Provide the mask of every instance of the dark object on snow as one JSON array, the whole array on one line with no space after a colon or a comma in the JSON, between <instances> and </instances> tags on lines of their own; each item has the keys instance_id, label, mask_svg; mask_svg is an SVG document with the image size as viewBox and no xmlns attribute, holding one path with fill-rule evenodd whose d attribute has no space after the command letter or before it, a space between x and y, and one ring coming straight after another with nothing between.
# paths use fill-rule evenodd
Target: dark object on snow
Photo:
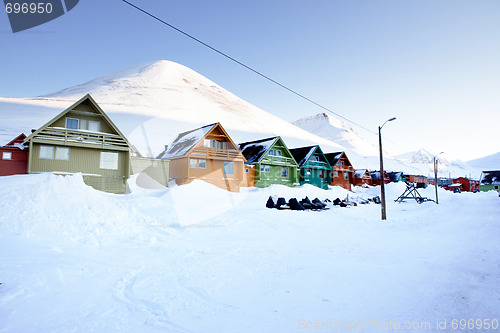
<instances>
[{"instance_id":1,"label":"dark object on snow","mask_svg":"<svg viewBox=\"0 0 500 333\"><path fill-rule=\"evenodd\" d=\"M340 205L340 204L342 201L338 198L336 198L333 202L334 205Z\"/></svg>"},{"instance_id":2,"label":"dark object on snow","mask_svg":"<svg viewBox=\"0 0 500 333\"><path fill-rule=\"evenodd\" d=\"M406 188L403 194L398 197L395 201L396 202L401 202L406 199L414 199L420 204L423 202L430 201L434 201L434 200L423 197L420 194L417 190L418 186L418 182L417 185L416 185L407 181L406 182Z\"/></svg>"},{"instance_id":3,"label":"dark object on snow","mask_svg":"<svg viewBox=\"0 0 500 333\"><path fill-rule=\"evenodd\" d=\"M286 201L283 197L279 197L276 204L275 208L280 209L288 209L289 207L286 202Z\"/></svg>"},{"instance_id":4,"label":"dark object on snow","mask_svg":"<svg viewBox=\"0 0 500 333\"><path fill-rule=\"evenodd\" d=\"M329 199L327 198L323 201L326 202L333 202Z\"/></svg>"},{"instance_id":5,"label":"dark object on snow","mask_svg":"<svg viewBox=\"0 0 500 333\"><path fill-rule=\"evenodd\" d=\"M318 207L312 203L308 197L307 196L299 202L305 209L318 209Z\"/></svg>"},{"instance_id":6,"label":"dark object on snow","mask_svg":"<svg viewBox=\"0 0 500 333\"><path fill-rule=\"evenodd\" d=\"M305 210L305 208L300 204L296 198L291 198L288 203L289 206L291 210Z\"/></svg>"},{"instance_id":7,"label":"dark object on snow","mask_svg":"<svg viewBox=\"0 0 500 333\"><path fill-rule=\"evenodd\" d=\"M315 198L312 202L312 203L317 205L321 207L321 208L325 208L326 206L327 205L320 201L318 198Z\"/></svg>"},{"instance_id":8,"label":"dark object on snow","mask_svg":"<svg viewBox=\"0 0 500 333\"><path fill-rule=\"evenodd\" d=\"M372 199L374 203L379 204L381 204L381 200L379 196L374 196L376 197L372 197L374 198Z\"/></svg>"},{"instance_id":9,"label":"dark object on snow","mask_svg":"<svg viewBox=\"0 0 500 333\"><path fill-rule=\"evenodd\" d=\"M427 188L427 184L422 182L418 182L416 183L416 187L417 189L421 188L425 188L423 189Z\"/></svg>"},{"instance_id":10,"label":"dark object on snow","mask_svg":"<svg viewBox=\"0 0 500 333\"><path fill-rule=\"evenodd\" d=\"M276 205L274 201L270 195L267 201L266 206L268 208L275 208L276 206Z\"/></svg>"},{"instance_id":11,"label":"dark object on snow","mask_svg":"<svg viewBox=\"0 0 500 333\"><path fill-rule=\"evenodd\" d=\"M343 202L340 202L339 206L342 207L347 207L347 204Z\"/></svg>"},{"instance_id":12,"label":"dark object on snow","mask_svg":"<svg viewBox=\"0 0 500 333\"><path fill-rule=\"evenodd\" d=\"M453 191L453 193L461 193L461 192L460 188L455 188Z\"/></svg>"}]
</instances>

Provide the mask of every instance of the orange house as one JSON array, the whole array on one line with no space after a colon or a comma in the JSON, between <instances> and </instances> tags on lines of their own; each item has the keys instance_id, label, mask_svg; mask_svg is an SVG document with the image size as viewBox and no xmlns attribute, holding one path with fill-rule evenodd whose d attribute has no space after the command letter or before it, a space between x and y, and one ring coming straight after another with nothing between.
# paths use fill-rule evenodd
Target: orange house
<instances>
[{"instance_id":1,"label":"orange house","mask_svg":"<svg viewBox=\"0 0 500 333\"><path fill-rule=\"evenodd\" d=\"M325 154L325 156L332 167L332 181L329 185L336 186L340 186L350 191L352 185L354 185L354 173L355 171L345 152L337 152L335 153L329 153Z\"/></svg>"},{"instance_id":2,"label":"orange house","mask_svg":"<svg viewBox=\"0 0 500 333\"><path fill-rule=\"evenodd\" d=\"M191 182L195 179L199 179L214 185L220 188L235 192L239 192L240 184L246 182L246 174L244 165L245 159L236 145L229 136L219 122L188 131L180 134L157 158L165 159L169 159L169 178L175 180L177 185L187 184Z\"/></svg>"},{"instance_id":3,"label":"orange house","mask_svg":"<svg viewBox=\"0 0 500 333\"><path fill-rule=\"evenodd\" d=\"M356 169L354 175L354 185L357 186L361 186L364 184L372 186L372 178L370 172L366 169Z\"/></svg>"}]
</instances>

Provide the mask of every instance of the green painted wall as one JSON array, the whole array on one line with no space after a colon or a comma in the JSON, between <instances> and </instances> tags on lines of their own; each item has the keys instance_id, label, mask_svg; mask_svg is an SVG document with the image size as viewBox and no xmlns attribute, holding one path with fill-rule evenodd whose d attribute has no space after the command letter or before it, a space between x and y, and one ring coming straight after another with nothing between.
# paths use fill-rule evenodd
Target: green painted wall
<instances>
[{"instance_id":1,"label":"green painted wall","mask_svg":"<svg viewBox=\"0 0 500 333\"><path fill-rule=\"evenodd\" d=\"M324 189L328 189L328 185L332 182L332 168L328 162L323 162L324 156L322 153L317 150L310 158L300 169L300 173L299 177L301 185L310 184L318 187ZM320 159L320 161L313 161L310 159L314 156L318 156Z\"/></svg>"},{"instance_id":2,"label":"green painted wall","mask_svg":"<svg viewBox=\"0 0 500 333\"><path fill-rule=\"evenodd\" d=\"M492 190L500 192L500 185L479 185L479 190L485 192Z\"/></svg>"}]
</instances>

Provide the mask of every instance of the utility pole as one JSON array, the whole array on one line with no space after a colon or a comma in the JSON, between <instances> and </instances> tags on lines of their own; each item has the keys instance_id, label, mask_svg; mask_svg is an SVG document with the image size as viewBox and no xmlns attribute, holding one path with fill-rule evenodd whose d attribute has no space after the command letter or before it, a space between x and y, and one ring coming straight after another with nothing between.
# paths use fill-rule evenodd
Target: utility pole
<instances>
[{"instance_id":1,"label":"utility pole","mask_svg":"<svg viewBox=\"0 0 500 333\"><path fill-rule=\"evenodd\" d=\"M379 141L379 146L380 168L381 190L381 218L382 220L386 220L386 210L385 189L385 181L383 163L382 143L381 130L384 125L389 121L393 121L397 118L393 117L385 121L383 125L378 127Z\"/></svg>"},{"instance_id":2,"label":"utility pole","mask_svg":"<svg viewBox=\"0 0 500 333\"><path fill-rule=\"evenodd\" d=\"M439 154L433 157L434 168L435 182L435 188L436 204L438 204L438 176L437 178L438 170L438 161L437 156L445 152L440 152Z\"/></svg>"}]
</instances>

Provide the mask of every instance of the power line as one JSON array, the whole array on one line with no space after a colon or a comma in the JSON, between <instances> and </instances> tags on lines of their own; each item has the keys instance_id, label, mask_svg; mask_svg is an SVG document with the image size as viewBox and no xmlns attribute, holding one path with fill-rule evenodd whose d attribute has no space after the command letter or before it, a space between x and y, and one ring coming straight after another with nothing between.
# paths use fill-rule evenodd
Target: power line
<instances>
[{"instance_id":1,"label":"power line","mask_svg":"<svg viewBox=\"0 0 500 333\"><path fill-rule=\"evenodd\" d=\"M151 17L167 26L188 37L221 55L238 64L260 76L277 85L296 95L309 102L321 108L326 111L331 113L373 134L378 135L377 133L347 118L318 103L277 81L262 73L243 63L223 52L191 35L176 27L170 24L156 16L141 8L125 0L121 0L124 2L134 8Z\"/></svg>"}]
</instances>

